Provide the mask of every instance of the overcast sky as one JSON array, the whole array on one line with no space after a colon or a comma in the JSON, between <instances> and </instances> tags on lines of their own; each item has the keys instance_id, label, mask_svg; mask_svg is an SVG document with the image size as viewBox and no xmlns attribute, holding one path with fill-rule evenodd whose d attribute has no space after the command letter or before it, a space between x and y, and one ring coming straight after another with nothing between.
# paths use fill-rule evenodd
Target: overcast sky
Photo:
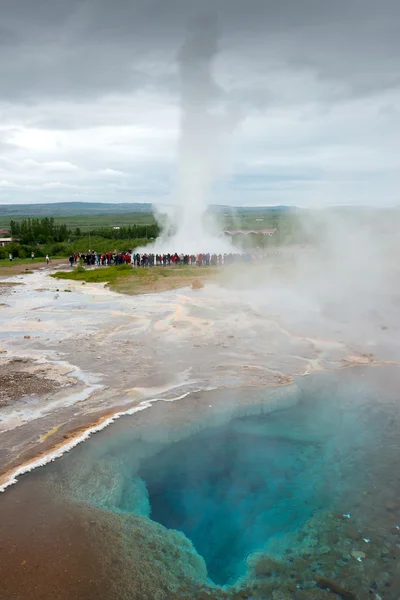
<instances>
[{"instance_id":1,"label":"overcast sky","mask_svg":"<svg viewBox=\"0 0 400 600\"><path fill-rule=\"evenodd\" d=\"M324 206L332 204L398 205L400 201L400 39L398 32L400 5L399 0L140 0L0 0L0 203L78 201L125 202L167 202L176 184L180 108L177 59L188 25L200 9L219 22L219 50L213 65L213 77L238 115L235 128L230 138L224 177L215 185L209 201L239 205L292 204L303 206Z\"/></svg>"}]
</instances>

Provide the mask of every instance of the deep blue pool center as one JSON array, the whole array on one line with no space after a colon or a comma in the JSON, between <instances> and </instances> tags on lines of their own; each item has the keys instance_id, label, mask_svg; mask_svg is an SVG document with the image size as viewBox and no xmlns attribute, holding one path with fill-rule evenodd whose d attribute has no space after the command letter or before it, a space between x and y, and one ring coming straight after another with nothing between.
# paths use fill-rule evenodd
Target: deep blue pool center
<instances>
[{"instance_id":1,"label":"deep blue pool center","mask_svg":"<svg viewBox=\"0 0 400 600\"><path fill-rule=\"evenodd\" d=\"M177 441L156 443L162 424L152 430L152 439L142 433L138 439L134 421L128 421L108 430L104 437L92 440L81 449L81 463L87 469L76 485L80 496L108 509L133 513L148 518L170 529L182 532L192 543L207 565L208 576L216 585L231 585L246 574L249 555L277 547L291 533L295 534L317 511L324 509L345 511L347 506L356 505L364 479L378 460L381 471L385 452L389 452L388 422L394 423L390 409L376 398L376 393L364 379L362 385L344 383L302 390L297 405L267 413L261 408L249 416L231 416L218 425L208 422L207 426L192 435L185 434ZM98 475L99 465L115 476L115 493L111 494ZM396 438L392 451L398 452L398 434ZM397 418L392 432L398 431ZM388 465L393 462L388 453Z\"/></svg>"},{"instance_id":2,"label":"deep blue pool center","mask_svg":"<svg viewBox=\"0 0 400 600\"><path fill-rule=\"evenodd\" d=\"M294 407L265 414L235 418L222 426L210 427L183 440L166 446L162 451L141 463L138 474L147 486L151 509L151 519L169 528L181 531L192 541L198 553L205 559L210 579L218 585L232 584L246 572L248 556L265 548L272 538L279 538L298 529L319 509L333 508L344 496L357 488L354 461L362 461L371 431L371 411L368 425L359 415L365 401L349 405L349 397L341 396L339 401L324 402L324 398L317 394L304 399Z\"/></svg>"},{"instance_id":3,"label":"deep blue pool center","mask_svg":"<svg viewBox=\"0 0 400 600\"><path fill-rule=\"evenodd\" d=\"M245 573L247 555L262 549L270 538L295 529L307 520L314 510L329 503L329 492L321 473L324 469L320 444L267 435L271 421L271 416L237 419L222 427L208 429L183 441L174 444L145 462L138 473L145 482L149 493L152 519L169 528L181 531L192 541L197 551L206 561L209 577L217 584L224 585L233 582Z\"/></svg>"}]
</instances>

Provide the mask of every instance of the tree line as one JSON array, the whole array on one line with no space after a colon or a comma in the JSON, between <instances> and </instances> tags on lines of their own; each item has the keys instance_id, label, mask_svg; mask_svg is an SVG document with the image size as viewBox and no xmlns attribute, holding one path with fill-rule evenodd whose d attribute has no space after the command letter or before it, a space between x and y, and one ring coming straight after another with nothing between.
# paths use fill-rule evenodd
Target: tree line
<instances>
[{"instance_id":1,"label":"tree line","mask_svg":"<svg viewBox=\"0 0 400 600\"><path fill-rule=\"evenodd\" d=\"M66 225L59 225L55 223L54 218L50 217L40 219L36 218L30 218L19 221L11 221L10 226L11 236L23 244L44 244L52 242L64 242L68 240L69 232Z\"/></svg>"},{"instance_id":2,"label":"tree line","mask_svg":"<svg viewBox=\"0 0 400 600\"><path fill-rule=\"evenodd\" d=\"M149 239L158 237L160 233L160 227L156 224L149 225L132 225L115 228L108 228L104 227L91 229L89 234L92 236L99 237L112 240L145 238ZM75 233L75 237L81 237L87 235L87 230L81 233L80 228L76 228Z\"/></svg>"},{"instance_id":3,"label":"tree line","mask_svg":"<svg viewBox=\"0 0 400 600\"><path fill-rule=\"evenodd\" d=\"M144 225L133 225L117 228L112 227L108 228L105 227L82 231L79 227L70 230L65 224L60 225L56 223L54 217L46 217L44 218L30 218L19 221L10 221L10 228L11 236L22 244L31 245L42 245L46 244L70 242L89 235L95 238L99 238L111 240L120 240L146 238L144 239L155 238L161 233L158 224Z\"/></svg>"}]
</instances>

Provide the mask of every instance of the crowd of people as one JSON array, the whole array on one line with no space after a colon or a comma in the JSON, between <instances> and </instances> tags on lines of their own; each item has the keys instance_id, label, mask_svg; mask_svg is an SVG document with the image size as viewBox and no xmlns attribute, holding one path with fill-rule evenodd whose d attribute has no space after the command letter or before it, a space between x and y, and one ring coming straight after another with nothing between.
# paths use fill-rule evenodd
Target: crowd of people
<instances>
[{"instance_id":1,"label":"crowd of people","mask_svg":"<svg viewBox=\"0 0 400 600\"><path fill-rule=\"evenodd\" d=\"M98 266L130 264L136 267L171 266L181 265L202 266L214 266L232 264L238 262L259 260L265 258L265 254L259 253L226 253L222 254L210 253L188 254L169 253L165 254L143 253L139 253L129 250L125 252L118 252L98 253L94 251L90 251L82 254L77 253L73 254L68 258L71 266L81 263L90 266Z\"/></svg>"}]
</instances>

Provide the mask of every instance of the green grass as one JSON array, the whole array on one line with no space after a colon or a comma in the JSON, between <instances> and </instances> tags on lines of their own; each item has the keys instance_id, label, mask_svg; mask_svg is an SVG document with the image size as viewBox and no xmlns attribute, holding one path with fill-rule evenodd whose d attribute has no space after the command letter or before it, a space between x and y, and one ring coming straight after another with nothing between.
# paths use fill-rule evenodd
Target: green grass
<instances>
[{"instance_id":1,"label":"green grass","mask_svg":"<svg viewBox=\"0 0 400 600\"><path fill-rule=\"evenodd\" d=\"M125 239L119 240L102 238L91 236L85 236L77 239L70 243L58 244L56 243L52 245L57 249L62 248L63 253L67 256L70 254L75 252L84 253L90 249L100 253L112 251L118 251L130 249L133 249L144 246L148 243L148 239ZM51 248L52 244L47 247Z\"/></svg>"},{"instance_id":2,"label":"green grass","mask_svg":"<svg viewBox=\"0 0 400 600\"><path fill-rule=\"evenodd\" d=\"M93 229L104 227L120 227L132 225L154 225L156 222L153 212L130 212L122 213L110 211L106 214L74 215L63 216L57 215L56 205L52 205L47 214L39 216L53 216L58 225L65 225L69 228L73 229L78 227L84 232ZM250 229L256 228L258 229L267 228L273 226L274 219L282 217L289 218L293 215L277 214L273 214L267 209L260 207L259 210L247 210L243 208L228 208L220 211L214 216L224 229L230 228L235 229L241 228ZM22 221L26 216L22 215L12 216L1 214L1 206L0 209L0 229L8 229L11 220L18 221ZM256 221L262 217L263 221Z\"/></svg>"},{"instance_id":3,"label":"green grass","mask_svg":"<svg viewBox=\"0 0 400 600\"><path fill-rule=\"evenodd\" d=\"M277 228L275 235L271 237L261 235L257 236L242 237L234 242L244 249L254 247L266 248L307 241L310 236L309 232L304 232L302 220L306 217L304 211L300 215L293 211L279 210L273 211L263 207L255 209L225 207L215 211L215 216L219 230L234 229L254 230L272 228ZM65 255L71 252L85 252L89 249L94 249L98 252L107 252L114 249L121 250L145 245L148 240L112 240L89 235L89 231L103 228L122 227L132 225L153 225L155 221L154 215L150 212L112 212L103 214L56 216L56 206L52 205L49 209L58 225L66 225L73 233L78 226L83 236L69 243L62 244L62 251L59 244L50 244L46 246L46 251L52 253L52 246ZM11 217L0 213L0 228L9 228ZM18 215L13 220L20 221L25 217Z\"/></svg>"},{"instance_id":4,"label":"green grass","mask_svg":"<svg viewBox=\"0 0 400 600\"><path fill-rule=\"evenodd\" d=\"M35 257L32 261L32 258L14 258L11 262L8 258L4 259L0 259L0 267L3 266L8 266L28 264L41 263L45 263L45 257ZM60 258L64 258L66 257L55 256L50 257L53 259Z\"/></svg>"},{"instance_id":5,"label":"green grass","mask_svg":"<svg viewBox=\"0 0 400 600\"><path fill-rule=\"evenodd\" d=\"M71 271L65 272L57 272L51 275L51 277L62 279L77 281L83 281L93 283L112 283L122 277L128 277L133 275L133 268L129 265L120 265L114 266L91 269L86 269L82 267L78 267Z\"/></svg>"},{"instance_id":6,"label":"green grass","mask_svg":"<svg viewBox=\"0 0 400 600\"><path fill-rule=\"evenodd\" d=\"M104 227L118 227L133 225L152 225L156 222L152 213L128 213L126 214L113 214L85 215L57 216L56 214L47 216L54 216L56 222L59 226L65 224L69 228L74 229L78 227L84 232L93 229ZM9 229L11 220L20 221L27 217L21 216L0 216L0 229Z\"/></svg>"},{"instance_id":7,"label":"green grass","mask_svg":"<svg viewBox=\"0 0 400 600\"><path fill-rule=\"evenodd\" d=\"M130 265L121 265L99 268L89 269L78 267L71 271L65 272L58 272L50 276L59 279L78 281L89 283L105 283L114 291L131 295L155 291L164 291L170 289L175 289L186 285L190 285L195 280L214 277L217 271L217 267L194 267L188 266L170 267L135 268Z\"/></svg>"},{"instance_id":8,"label":"green grass","mask_svg":"<svg viewBox=\"0 0 400 600\"><path fill-rule=\"evenodd\" d=\"M224 211L219 212L215 217L219 224L221 229L262 229L276 226L276 221L281 219L282 230L285 231L291 229L293 219L297 218L292 214L281 213L273 214L267 209L260 207L260 210L248 210L241 208L228 208ZM156 222L152 212L113 213L108 214L79 215L59 216L55 214L47 216L54 216L55 220L58 225L66 225L71 229L80 228L83 234L90 230L105 227L120 227L132 225L152 225ZM10 220L20 221L27 217L21 215L13 217L2 215L0 210L0 228L5 229L9 228ZM50 209L55 210L54 204ZM263 219L261 222L256 219Z\"/></svg>"}]
</instances>

